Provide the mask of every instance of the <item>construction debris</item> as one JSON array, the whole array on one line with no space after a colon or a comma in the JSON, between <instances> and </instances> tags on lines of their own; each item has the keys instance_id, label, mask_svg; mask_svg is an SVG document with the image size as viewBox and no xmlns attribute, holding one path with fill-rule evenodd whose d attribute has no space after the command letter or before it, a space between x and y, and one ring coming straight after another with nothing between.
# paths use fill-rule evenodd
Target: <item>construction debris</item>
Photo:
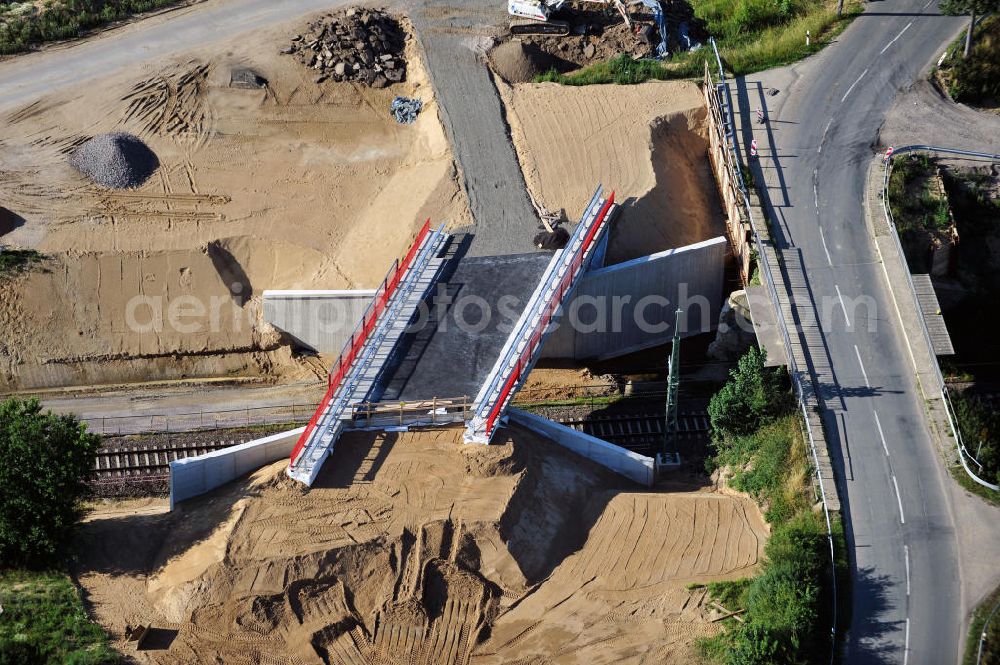
<instances>
[{"instance_id":1,"label":"construction debris","mask_svg":"<svg viewBox=\"0 0 1000 665\"><path fill-rule=\"evenodd\" d=\"M230 87L248 89L259 89L266 88L268 84L267 79L251 69L243 67L240 67L231 69L230 80Z\"/></svg>"},{"instance_id":2,"label":"construction debris","mask_svg":"<svg viewBox=\"0 0 1000 665\"><path fill-rule=\"evenodd\" d=\"M398 96L393 99L390 109L398 123L403 124L410 124L414 122L422 107L422 100Z\"/></svg>"},{"instance_id":3,"label":"construction debris","mask_svg":"<svg viewBox=\"0 0 1000 665\"><path fill-rule=\"evenodd\" d=\"M115 189L127 189L141 186L155 171L159 165L158 157L136 136L121 131L98 135L82 144L71 158L72 166L98 184Z\"/></svg>"},{"instance_id":4,"label":"construction debris","mask_svg":"<svg viewBox=\"0 0 1000 665\"><path fill-rule=\"evenodd\" d=\"M350 8L326 16L308 25L308 34L294 36L291 45L280 52L295 55L303 64L321 73L317 80L328 77L335 81L358 81L379 89L405 80L406 63L403 54L406 36L399 22L382 9Z\"/></svg>"}]
</instances>

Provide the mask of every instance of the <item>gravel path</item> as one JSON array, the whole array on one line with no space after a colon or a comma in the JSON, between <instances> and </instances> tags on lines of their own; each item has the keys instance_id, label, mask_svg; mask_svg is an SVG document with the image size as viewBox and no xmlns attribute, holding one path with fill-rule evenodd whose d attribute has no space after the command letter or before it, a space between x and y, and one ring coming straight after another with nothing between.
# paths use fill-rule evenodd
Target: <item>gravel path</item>
<instances>
[{"instance_id":1,"label":"gravel path","mask_svg":"<svg viewBox=\"0 0 1000 665\"><path fill-rule=\"evenodd\" d=\"M897 97L886 118L880 132L881 144L898 146L921 144L994 153L1000 153L1000 115L978 110L962 104L957 104L944 97L925 79L920 79Z\"/></svg>"},{"instance_id":2,"label":"gravel path","mask_svg":"<svg viewBox=\"0 0 1000 665\"><path fill-rule=\"evenodd\" d=\"M501 102L486 65L484 53L496 28L507 17L502 3L464 2L453 0L447 4L420 5L413 8L412 19L424 50L435 93L440 104L442 119L449 136L470 202L475 228L469 229L474 235L469 254L475 256L521 253L536 251L531 241L538 231L539 222L527 197L525 183L510 140Z\"/></svg>"}]
</instances>

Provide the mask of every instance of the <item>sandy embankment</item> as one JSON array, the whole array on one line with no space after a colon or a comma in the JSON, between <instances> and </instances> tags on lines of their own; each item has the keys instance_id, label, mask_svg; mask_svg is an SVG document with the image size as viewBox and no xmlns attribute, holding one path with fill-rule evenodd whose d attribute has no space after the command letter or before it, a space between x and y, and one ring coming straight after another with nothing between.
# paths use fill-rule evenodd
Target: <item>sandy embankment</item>
<instances>
[{"instance_id":1,"label":"sandy embankment","mask_svg":"<svg viewBox=\"0 0 1000 665\"><path fill-rule=\"evenodd\" d=\"M309 376L314 369L300 365L260 317L260 291L270 288L327 288L374 287L426 217L460 226L470 222L428 80L411 39L408 48L408 82L377 91L352 84L314 83L315 72L277 52L304 23L297 22L190 53L176 59L91 82L72 93L43 99L6 116L0 126L0 202L25 221L0 239L4 244L36 248L50 256L45 269L0 284L0 367L0 389L205 376ZM92 185L69 166L68 155L86 138L113 129L138 134L159 157L160 169L137 191L110 191ZM426 106L414 126L397 125L387 110L396 94L422 97ZM269 80L268 90L241 90L228 87L231 66L251 66Z\"/></svg>"},{"instance_id":2,"label":"sandy embankment","mask_svg":"<svg viewBox=\"0 0 1000 665\"><path fill-rule=\"evenodd\" d=\"M569 219L576 223L598 182L615 191L623 210L610 235L609 262L618 262L724 234L723 215L707 155L706 119L703 96L695 84L687 82L650 82L635 86L601 85L573 87L550 84L520 83L513 86L498 82L511 128L514 145L529 188L536 200L550 210L565 209Z\"/></svg>"},{"instance_id":3,"label":"sandy embankment","mask_svg":"<svg viewBox=\"0 0 1000 665\"><path fill-rule=\"evenodd\" d=\"M710 621L703 590L687 590L687 584L752 575L761 557L767 527L750 499L705 491L672 494L639 490L617 476L520 429L503 430L506 440L492 447L461 446L461 428L406 433L351 433L343 438L312 489L307 493L283 475L283 461L261 471L254 477L187 504L174 514L95 517L86 524L78 576L99 621L120 641L126 624L153 623L161 649L138 652L137 660L150 663L203 662L391 663L620 662L691 663L697 638L721 629Z\"/></svg>"}]
</instances>

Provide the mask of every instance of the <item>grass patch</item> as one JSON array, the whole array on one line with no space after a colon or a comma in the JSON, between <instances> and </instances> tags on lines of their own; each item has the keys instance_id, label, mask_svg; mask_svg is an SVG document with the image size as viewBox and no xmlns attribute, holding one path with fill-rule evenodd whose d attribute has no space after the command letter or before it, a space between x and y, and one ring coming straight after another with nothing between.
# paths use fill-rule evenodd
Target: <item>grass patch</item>
<instances>
[{"instance_id":1,"label":"grass patch","mask_svg":"<svg viewBox=\"0 0 1000 665\"><path fill-rule=\"evenodd\" d=\"M1000 588L996 588L988 597L983 600L973 613L970 623L969 631L962 665L976 665L979 645L985 622L1000 601ZM997 665L1000 661L1000 609L993 616L987 629L986 637L983 643L982 665Z\"/></svg>"},{"instance_id":2,"label":"grass patch","mask_svg":"<svg viewBox=\"0 0 1000 665\"><path fill-rule=\"evenodd\" d=\"M1 1L0 6L0 54L11 54L26 50L32 46L45 42L79 37L84 31L140 13L176 4L179 0L48 0L43 3Z\"/></svg>"},{"instance_id":3,"label":"grass patch","mask_svg":"<svg viewBox=\"0 0 1000 665\"><path fill-rule=\"evenodd\" d=\"M847 0L842 17L836 15L836 0L689 0L696 18L716 40L725 68L734 75L743 75L791 63L818 51L836 37L864 7L859 0ZM711 48L707 44L695 52L682 52L663 62L651 60L634 61L626 53L565 75L552 70L536 78L536 82L557 82L567 85L616 84L632 84L655 80L701 77L707 61L714 74L716 66ZM810 45L805 44L807 30L811 36Z\"/></svg>"},{"instance_id":4,"label":"grass patch","mask_svg":"<svg viewBox=\"0 0 1000 665\"><path fill-rule=\"evenodd\" d=\"M961 465L956 465L948 468L954 480L964 489L995 505L1000 506L1000 493L985 487L976 482L969 476Z\"/></svg>"},{"instance_id":5,"label":"grass patch","mask_svg":"<svg viewBox=\"0 0 1000 665\"><path fill-rule=\"evenodd\" d=\"M1000 105L1000 16L994 15L985 19L975 30L972 50L968 58L963 58L965 33L958 39L947 52L947 56L936 72L939 81L955 101L969 104L993 107Z\"/></svg>"},{"instance_id":6,"label":"grass patch","mask_svg":"<svg viewBox=\"0 0 1000 665\"><path fill-rule=\"evenodd\" d=\"M4 606L0 618L0 665L25 665L39 663L90 665L121 662L119 656L108 644L107 636L99 626L89 620L76 588L65 574L57 572L32 572L20 570L7 570L0 573L0 605Z\"/></svg>"},{"instance_id":7,"label":"grass patch","mask_svg":"<svg viewBox=\"0 0 1000 665\"><path fill-rule=\"evenodd\" d=\"M0 251L0 277L19 274L29 269L34 265L43 261L45 257L41 254L34 250L4 249Z\"/></svg>"}]
</instances>

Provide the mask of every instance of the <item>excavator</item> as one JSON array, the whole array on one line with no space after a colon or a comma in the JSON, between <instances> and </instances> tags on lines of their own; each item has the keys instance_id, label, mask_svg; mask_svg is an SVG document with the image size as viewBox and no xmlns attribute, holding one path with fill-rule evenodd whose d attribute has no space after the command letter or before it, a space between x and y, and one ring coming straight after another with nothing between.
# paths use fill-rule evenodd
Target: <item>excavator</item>
<instances>
[{"instance_id":1,"label":"excavator","mask_svg":"<svg viewBox=\"0 0 1000 665\"><path fill-rule=\"evenodd\" d=\"M508 12L511 16L527 20L512 20L510 27L511 33L515 35L531 35L535 34L552 35L569 35L571 27L568 21L551 18L568 6L567 0L508 0ZM622 0L583 0L591 4L595 4L615 7L622 16L626 24L631 28L631 23L626 6Z\"/></svg>"},{"instance_id":2,"label":"excavator","mask_svg":"<svg viewBox=\"0 0 1000 665\"><path fill-rule=\"evenodd\" d=\"M570 34L571 27L568 21L552 17L570 6L568 0L508 0L508 12L513 18L509 27L512 35L549 35L564 36ZM667 45L667 25L660 0L632 0L631 4L641 4L651 10L658 28L660 40L657 50L657 57L662 58L669 56ZM619 12L628 28L632 29L632 21L629 15L627 6L623 0L581 0L586 3L613 7Z\"/></svg>"}]
</instances>

